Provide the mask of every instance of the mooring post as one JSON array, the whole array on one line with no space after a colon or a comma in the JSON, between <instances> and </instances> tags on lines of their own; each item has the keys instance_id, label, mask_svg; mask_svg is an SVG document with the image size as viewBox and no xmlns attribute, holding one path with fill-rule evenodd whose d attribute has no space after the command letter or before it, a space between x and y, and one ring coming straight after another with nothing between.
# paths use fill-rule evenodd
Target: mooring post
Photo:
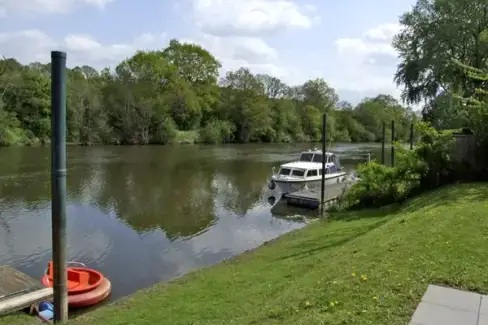
<instances>
[{"instance_id":1,"label":"mooring post","mask_svg":"<svg viewBox=\"0 0 488 325\"><path fill-rule=\"evenodd\" d=\"M395 122L396 121L392 120L391 125L391 166L394 167L395 165L395 150L394 146L395 138Z\"/></svg>"},{"instance_id":2,"label":"mooring post","mask_svg":"<svg viewBox=\"0 0 488 325\"><path fill-rule=\"evenodd\" d=\"M413 148L414 136L414 125L413 122L410 126L410 150L414 149Z\"/></svg>"},{"instance_id":3,"label":"mooring post","mask_svg":"<svg viewBox=\"0 0 488 325\"><path fill-rule=\"evenodd\" d=\"M382 146L381 157L381 161L384 166L385 163L385 146L386 128L386 124L387 123L383 122L382 137Z\"/></svg>"},{"instance_id":4,"label":"mooring post","mask_svg":"<svg viewBox=\"0 0 488 325\"><path fill-rule=\"evenodd\" d=\"M327 157L326 156L326 133L327 117L327 113L323 113L322 126L322 167L321 188L321 214L322 218L324 215L325 207L324 209L325 195L325 166Z\"/></svg>"},{"instance_id":5,"label":"mooring post","mask_svg":"<svg viewBox=\"0 0 488 325\"><path fill-rule=\"evenodd\" d=\"M54 322L59 323L67 322L68 316L67 291L66 250L66 52L52 51L51 56L52 69L51 74L51 107L52 111L51 122L51 183L52 197L52 244L54 271Z\"/></svg>"}]
</instances>

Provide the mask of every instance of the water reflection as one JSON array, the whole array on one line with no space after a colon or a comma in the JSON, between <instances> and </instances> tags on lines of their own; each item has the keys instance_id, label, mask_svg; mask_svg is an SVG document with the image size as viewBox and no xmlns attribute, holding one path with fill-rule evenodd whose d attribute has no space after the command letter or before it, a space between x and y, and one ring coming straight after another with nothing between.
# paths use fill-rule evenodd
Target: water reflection
<instances>
[{"instance_id":1,"label":"water reflection","mask_svg":"<svg viewBox=\"0 0 488 325\"><path fill-rule=\"evenodd\" d=\"M196 146L94 147L90 148L68 147L68 158L67 196L68 258L98 268L111 279L113 286L112 298L117 298L159 281L172 279L198 267L209 265L257 246L288 231L304 226L303 220L282 218L287 212L272 213L270 195L266 185L272 166L297 157L297 145L243 145L239 146ZM49 149L39 148L0 148L0 265L9 264L35 277L40 277L51 257L51 243Z\"/></svg>"}]
</instances>

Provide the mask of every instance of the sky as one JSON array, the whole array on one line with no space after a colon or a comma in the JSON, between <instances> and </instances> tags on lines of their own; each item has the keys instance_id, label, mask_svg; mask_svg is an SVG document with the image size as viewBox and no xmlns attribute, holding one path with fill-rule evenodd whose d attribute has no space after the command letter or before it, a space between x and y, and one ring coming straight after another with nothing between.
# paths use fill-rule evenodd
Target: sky
<instances>
[{"instance_id":1,"label":"sky","mask_svg":"<svg viewBox=\"0 0 488 325\"><path fill-rule=\"evenodd\" d=\"M400 29L398 17L413 6L415 0L344 0L340 1L320 0L77 0L0 0L0 56L14 57L22 63L37 61L45 63L50 61L50 50L65 50L68 55L68 66L89 65L100 69L108 66L113 67L139 50L151 50L164 48L172 38L201 45L219 59L222 64L221 74L244 66L256 73L266 73L279 78L291 85L301 84L309 79L323 78L336 89L341 99L356 103L366 96L374 96L380 93L389 94L399 98L400 91L392 81L398 60L397 55L391 45L391 39Z\"/></svg>"}]
</instances>

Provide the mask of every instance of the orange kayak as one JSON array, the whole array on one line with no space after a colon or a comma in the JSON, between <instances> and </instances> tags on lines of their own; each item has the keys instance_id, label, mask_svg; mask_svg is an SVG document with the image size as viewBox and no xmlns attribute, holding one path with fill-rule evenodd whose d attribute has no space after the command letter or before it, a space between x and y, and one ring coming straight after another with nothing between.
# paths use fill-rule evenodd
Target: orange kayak
<instances>
[{"instance_id":1,"label":"orange kayak","mask_svg":"<svg viewBox=\"0 0 488 325\"><path fill-rule=\"evenodd\" d=\"M100 272L93 269L87 268L83 263L72 262L68 264L76 264L81 267L67 267L67 274L68 304L72 307L82 307L94 305L102 301L110 295L111 291L111 284L109 280L103 276ZM53 287L53 276L54 274L53 263L51 260L44 275L41 280L44 286L49 287Z\"/></svg>"}]
</instances>

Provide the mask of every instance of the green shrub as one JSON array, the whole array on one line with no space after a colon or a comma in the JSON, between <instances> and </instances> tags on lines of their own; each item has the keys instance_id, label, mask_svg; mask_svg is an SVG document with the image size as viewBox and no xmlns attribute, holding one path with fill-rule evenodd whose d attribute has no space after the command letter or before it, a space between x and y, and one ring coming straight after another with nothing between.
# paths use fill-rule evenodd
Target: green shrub
<instances>
[{"instance_id":1,"label":"green shrub","mask_svg":"<svg viewBox=\"0 0 488 325\"><path fill-rule=\"evenodd\" d=\"M411 150L406 149L398 143L395 144L395 159L396 163L394 167L385 166L373 161L359 166L357 171L361 179L349 189L342 199L340 205L341 209L352 208L377 207L403 201L415 194L438 186L452 180L449 176L453 170L452 160L450 156L451 147L454 142L451 132L438 131L422 121L416 125L417 132L421 133L421 141Z\"/></svg>"},{"instance_id":2,"label":"green shrub","mask_svg":"<svg viewBox=\"0 0 488 325\"><path fill-rule=\"evenodd\" d=\"M231 122L227 121L212 119L205 126L205 127L201 129L200 134L200 141L205 143L216 144L231 141L235 130L235 126Z\"/></svg>"}]
</instances>

